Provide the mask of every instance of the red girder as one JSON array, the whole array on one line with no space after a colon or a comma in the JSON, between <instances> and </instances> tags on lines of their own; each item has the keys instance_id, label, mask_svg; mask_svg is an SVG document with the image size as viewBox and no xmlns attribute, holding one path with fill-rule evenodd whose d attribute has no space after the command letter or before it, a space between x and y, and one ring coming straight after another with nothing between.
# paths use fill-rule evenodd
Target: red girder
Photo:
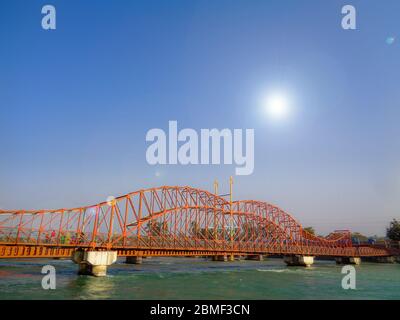
<instances>
[{"instance_id":1,"label":"red girder","mask_svg":"<svg viewBox=\"0 0 400 320\"><path fill-rule=\"evenodd\" d=\"M290 215L272 204L250 200L246 201L236 201L231 204L223 198L206 191L189 187L164 186L157 188L137 191L117 198L112 201L100 203L92 206L69 209L47 210L28 210L8 211L0 210L0 245L19 246L26 248L33 246L39 247L100 249L131 250L163 250L170 252L205 252L209 254L220 252L231 252L253 254L300 254L334 256L386 256L390 254L386 248L362 247L352 247L350 231L337 231L324 238L310 234Z\"/></svg>"}]
</instances>

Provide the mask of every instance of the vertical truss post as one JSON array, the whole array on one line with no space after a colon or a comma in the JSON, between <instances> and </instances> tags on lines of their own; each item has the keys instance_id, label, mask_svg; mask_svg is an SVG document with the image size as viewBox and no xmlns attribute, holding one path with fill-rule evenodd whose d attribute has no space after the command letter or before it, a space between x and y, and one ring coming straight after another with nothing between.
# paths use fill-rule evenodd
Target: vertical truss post
<instances>
[{"instance_id":1,"label":"vertical truss post","mask_svg":"<svg viewBox=\"0 0 400 320\"><path fill-rule=\"evenodd\" d=\"M41 219L39 228L38 235L36 243L38 244L40 243L40 239L42 231L43 231L43 227L42 224L43 226L44 213L42 212L39 214L41 215Z\"/></svg>"},{"instance_id":2,"label":"vertical truss post","mask_svg":"<svg viewBox=\"0 0 400 320\"><path fill-rule=\"evenodd\" d=\"M59 244L60 242L60 236L62 228L63 219L64 215L64 210L61 210L61 211L60 215L61 214L59 227L58 232L57 239L56 243Z\"/></svg>"},{"instance_id":3,"label":"vertical truss post","mask_svg":"<svg viewBox=\"0 0 400 320\"><path fill-rule=\"evenodd\" d=\"M113 220L115 204L114 199L113 201L110 209L110 220L109 225L108 238L107 245L111 246L112 239L113 233L112 235L113 229Z\"/></svg>"},{"instance_id":4,"label":"vertical truss post","mask_svg":"<svg viewBox=\"0 0 400 320\"><path fill-rule=\"evenodd\" d=\"M232 197L233 181L233 177L231 176L229 180L230 188L230 204L229 202L230 210L230 235L231 249L233 249L233 214L232 201Z\"/></svg>"},{"instance_id":5,"label":"vertical truss post","mask_svg":"<svg viewBox=\"0 0 400 320\"><path fill-rule=\"evenodd\" d=\"M97 206L96 208L96 212L94 224L93 228L92 237L91 246L94 247L96 246L96 240L97 232L98 220L100 208L100 206Z\"/></svg>"},{"instance_id":6,"label":"vertical truss post","mask_svg":"<svg viewBox=\"0 0 400 320\"><path fill-rule=\"evenodd\" d=\"M22 221L24 214L24 212L20 213L20 219L17 232L16 239L16 243L18 243L19 238L22 225Z\"/></svg>"}]
</instances>

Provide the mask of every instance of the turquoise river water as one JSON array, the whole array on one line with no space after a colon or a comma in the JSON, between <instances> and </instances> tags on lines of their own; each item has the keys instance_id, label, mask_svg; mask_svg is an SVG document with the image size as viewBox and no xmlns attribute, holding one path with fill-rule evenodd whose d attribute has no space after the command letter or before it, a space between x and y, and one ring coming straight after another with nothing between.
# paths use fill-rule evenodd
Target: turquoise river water
<instances>
[{"instance_id":1,"label":"turquoise river water","mask_svg":"<svg viewBox=\"0 0 400 320\"><path fill-rule=\"evenodd\" d=\"M400 299L400 264L385 264L363 263L356 267L356 290L344 290L341 285L342 279L345 275L341 273L341 267L330 261L316 261L311 268L295 267L287 267L281 259L268 259L262 262L252 261L218 262L207 261L201 258L158 258L144 259L142 265L127 265L121 257L117 263L109 267L107 277L101 278L77 275L77 265L68 260L41 259L21 260L0 260L0 299L172 299ZM56 270L56 290L43 290L41 284L43 276L41 272L43 265L53 265Z\"/></svg>"}]
</instances>

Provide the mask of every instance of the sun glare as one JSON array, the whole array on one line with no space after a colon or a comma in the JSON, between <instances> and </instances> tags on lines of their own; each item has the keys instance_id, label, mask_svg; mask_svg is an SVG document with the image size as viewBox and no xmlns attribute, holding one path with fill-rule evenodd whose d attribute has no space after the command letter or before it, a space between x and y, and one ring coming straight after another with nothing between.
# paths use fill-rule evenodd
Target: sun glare
<instances>
[{"instance_id":1,"label":"sun glare","mask_svg":"<svg viewBox=\"0 0 400 320\"><path fill-rule=\"evenodd\" d=\"M289 112L289 104L288 100L286 96L280 93L277 93L267 96L265 103L265 108L268 115L272 118L277 119L281 119L287 117Z\"/></svg>"}]
</instances>

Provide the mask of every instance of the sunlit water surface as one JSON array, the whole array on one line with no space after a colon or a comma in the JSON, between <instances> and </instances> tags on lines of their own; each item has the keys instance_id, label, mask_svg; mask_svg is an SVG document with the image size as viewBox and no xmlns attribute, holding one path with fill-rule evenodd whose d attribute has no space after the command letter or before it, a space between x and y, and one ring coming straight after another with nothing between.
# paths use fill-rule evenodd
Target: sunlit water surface
<instances>
[{"instance_id":1,"label":"sunlit water surface","mask_svg":"<svg viewBox=\"0 0 400 320\"><path fill-rule=\"evenodd\" d=\"M144 260L142 265L125 265L123 258L108 268L108 276L103 278L76 275L77 265L69 260L42 259L38 260L0 260L0 299L400 299L400 264L384 264L364 263L356 268L356 290L343 290L341 283L344 276L341 272L341 267L330 261L317 261L311 268L295 267L288 267L279 259L268 259L262 262L252 261L218 262L206 261L201 258L153 258ZM43 290L41 284L43 276L41 272L43 265L53 265L56 269L56 290Z\"/></svg>"}]
</instances>

